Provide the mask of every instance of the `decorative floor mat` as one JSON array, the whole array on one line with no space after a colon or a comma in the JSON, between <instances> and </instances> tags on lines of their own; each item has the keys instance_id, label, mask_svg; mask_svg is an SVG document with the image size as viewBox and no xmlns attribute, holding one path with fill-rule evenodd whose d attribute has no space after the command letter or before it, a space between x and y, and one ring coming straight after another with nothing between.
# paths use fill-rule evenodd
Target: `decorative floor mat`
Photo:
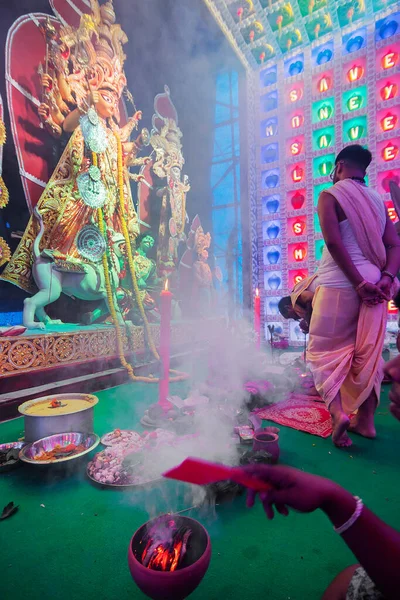
<instances>
[{"instance_id":1,"label":"decorative floor mat","mask_svg":"<svg viewBox=\"0 0 400 600\"><path fill-rule=\"evenodd\" d=\"M278 424L292 428L325 438L329 437L332 433L331 415L325 405L306 396L291 395L288 399L262 409L255 411L258 417L266 420L272 421Z\"/></svg>"}]
</instances>

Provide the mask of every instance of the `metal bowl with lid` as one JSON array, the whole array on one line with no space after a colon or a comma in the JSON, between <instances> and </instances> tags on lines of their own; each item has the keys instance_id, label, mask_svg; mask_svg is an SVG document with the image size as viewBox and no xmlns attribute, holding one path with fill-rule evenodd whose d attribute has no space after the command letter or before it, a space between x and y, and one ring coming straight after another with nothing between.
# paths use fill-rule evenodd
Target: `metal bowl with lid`
<instances>
[{"instance_id":1,"label":"metal bowl with lid","mask_svg":"<svg viewBox=\"0 0 400 600\"><path fill-rule=\"evenodd\" d=\"M96 396L88 394L66 393L43 397L28 401L22 404L18 409L20 414L24 415L25 435L25 442L31 443L43 438L54 434L78 431L84 433L92 433L94 430L94 406L99 402Z\"/></svg>"}]
</instances>

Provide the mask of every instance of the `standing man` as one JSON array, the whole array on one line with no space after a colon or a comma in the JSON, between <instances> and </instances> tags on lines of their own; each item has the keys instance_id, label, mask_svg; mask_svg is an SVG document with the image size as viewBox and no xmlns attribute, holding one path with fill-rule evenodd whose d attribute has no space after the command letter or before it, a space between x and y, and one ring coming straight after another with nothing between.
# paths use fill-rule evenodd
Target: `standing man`
<instances>
[{"instance_id":1,"label":"standing man","mask_svg":"<svg viewBox=\"0 0 400 600\"><path fill-rule=\"evenodd\" d=\"M347 434L347 429L369 438L375 437L374 414L378 403L383 372L382 352L385 334L387 315L387 302L398 288L397 274L400 267L400 242L383 202L378 193L366 186L365 179L366 171L372 159L371 152L359 145L351 145L344 148L337 156L332 174L333 187L321 193L318 204L318 213L324 240L326 244L318 271L318 284L314 296L307 357L317 390L330 410L333 423L333 443L340 447L350 446L352 442ZM349 415L356 411L357 415L350 426Z\"/></svg>"}]
</instances>

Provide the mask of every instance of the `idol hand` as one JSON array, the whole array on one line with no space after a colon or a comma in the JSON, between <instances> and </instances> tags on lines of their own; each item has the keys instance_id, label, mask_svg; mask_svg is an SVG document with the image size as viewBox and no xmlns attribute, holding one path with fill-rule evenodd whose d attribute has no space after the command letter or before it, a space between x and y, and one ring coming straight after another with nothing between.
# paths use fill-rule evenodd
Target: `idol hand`
<instances>
[{"instance_id":1,"label":"idol hand","mask_svg":"<svg viewBox=\"0 0 400 600\"><path fill-rule=\"evenodd\" d=\"M42 121L46 121L48 118L50 114L50 109L48 105L44 103L41 103L38 108L38 114L41 120Z\"/></svg>"},{"instance_id":2,"label":"idol hand","mask_svg":"<svg viewBox=\"0 0 400 600\"><path fill-rule=\"evenodd\" d=\"M88 102L90 106L95 106L98 104L99 100L99 92L91 87L90 88Z\"/></svg>"},{"instance_id":3,"label":"idol hand","mask_svg":"<svg viewBox=\"0 0 400 600\"><path fill-rule=\"evenodd\" d=\"M51 76L46 73L44 73L43 75L42 73L41 79L42 87L46 90L50 88L51 88L53 82Z\"/></svg>"}]
</instances>

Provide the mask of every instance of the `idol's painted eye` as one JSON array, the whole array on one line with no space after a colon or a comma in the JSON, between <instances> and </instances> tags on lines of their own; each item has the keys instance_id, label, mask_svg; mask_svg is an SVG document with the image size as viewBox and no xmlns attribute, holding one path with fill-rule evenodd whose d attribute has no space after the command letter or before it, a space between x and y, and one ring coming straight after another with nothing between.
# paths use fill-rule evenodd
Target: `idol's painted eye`
<instances>
[{"instance_id":1,"label":"idol's painted eye","mask_svg":"<svg viewBox=\"0 0 400 600\"><path fill-rule=\"evenodd\" d=\"M105 102L106 102L112 105L113 103L114 105L114 101L113 97L103 92L102 91L101 95Z\"/></svg>"}]
</instances>

